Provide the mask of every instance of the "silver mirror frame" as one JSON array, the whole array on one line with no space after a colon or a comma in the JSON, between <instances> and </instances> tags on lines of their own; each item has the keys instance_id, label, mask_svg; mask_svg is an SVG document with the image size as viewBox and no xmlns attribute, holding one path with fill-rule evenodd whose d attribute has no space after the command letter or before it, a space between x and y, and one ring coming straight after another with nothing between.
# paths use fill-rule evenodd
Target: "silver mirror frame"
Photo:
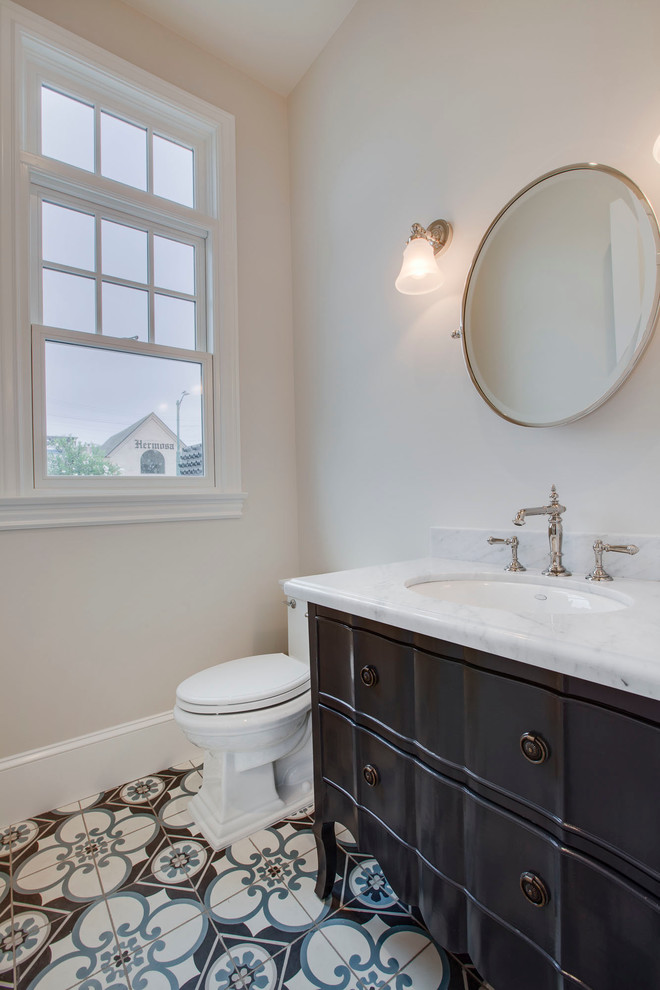
<instances>
[{"instance_id":1,"label":"silver mirror frame","mask_svg":"<svg viewBox=\"0 0 660 990\"><path fill-rule=\"evenodd\" d=\"M484 401L499 417L517 425L533 428L544 428L564 425L583 418L604 404L627 380L645 352L654 331L660 307L660 230L653 208L638 186L627 175L612 167L596 163L577 163L555 169L544 174L527 185L508 201L491 223L483 236L475 253L466 279L461 308L461 327L460 336L465 364L473 384ZM577 170L601 171L616 178L625 184L639 202L648 217L656 249L656 281L653 301L648 321L632 359L612 386L597 400L579 412L563 419L545 423L531 423L511 417L500 410L483 391L476 377L470 362L467 344L466 309L471 279L482 251L493 231L509 208L536 186L555 176Z\"/></svg>"}]
</instances>

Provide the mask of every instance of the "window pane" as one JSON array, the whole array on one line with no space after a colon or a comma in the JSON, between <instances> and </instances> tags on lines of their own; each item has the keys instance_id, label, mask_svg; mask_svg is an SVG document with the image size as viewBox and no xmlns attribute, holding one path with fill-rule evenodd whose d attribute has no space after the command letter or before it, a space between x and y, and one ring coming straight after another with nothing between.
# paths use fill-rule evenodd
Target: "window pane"
<instances>
[{"instance_id":1,"label":"window pane","mask_svg":"<svg viewBox=\"0 0 660 990\"><path fill-rule=\"evenodd\" d=\"M102 240L102 273L107 275L132 281L147 283L147 232L107 220L102 220L101 236Z\"/></svg>"},{"instance_id":2,"label":"window pane","mask_svg":"<svg viewBox=\"0 0 660 990\"><path fill-rule=\"evenodd\" d=\"M155 339L156 343L168 346L191 349L195 349L195 304L190 301L163 295L155 294Z\"/></svg>"},{"instance_id":3,"label":"window pane","mask_svg":"<svg viewBox=\"0 0 660 990\"><path fill-rule=\"evenodd\" d=\"M43 260L91 271L95 269L95 221L94 216L50 203L42 202L42 256Z\"/></svg>"},{"instance_id":4,"label":"window pane","mask_svg":"<svg viewBox=\"0 0 660 990\"><path fill-rule=\"evenodd\" d=\"M148 341L148 293L144 290L103 282L102 287L102 332L107 335L121 337L136 337L140 340Z\"/></svg>"},{"instance_id":5,"label":"window pane","mask_svg":"<svg viewBox=\"0 0 660 990\"><path fill-rule=\"evenodd\" d=\"M101 112L101 175L143 190L147 189L147 133L145 129L131 124L105 112Z\"/></svg>"},{"instance_id":6,"label":"window pane","mask_svg":"<svg viewBox=\"0 0 660 990\"><path fill-rule=\"evenodd\" d=\"M154 235L154 281L156 286L174 291L187 293L193 295L195 291L195 250L193 245L183 243Z\"/></svg>"},{"instance_id":7,"label":"window pane","mask_svg":"<svg viewBox=\"0 0 660 990\"><path fill-rule=\"evenodd\" d=\"M95 279L43 268L43 313L42 318L44 325L86 332L96 332Z\"/></svg>"},{"instance_id":8,"label":"window pane","mask_svg":"<svg viewBox=\"0 0 660 990\"><path fill-rule=\"evenodd\" d=\"M94 111L93 107L43 86L41 90L42 101L41 140L42 154L88 171L94 171Z\"/></svg>"},{"instance_id":9,"label":"window pane","mask_svg":"<svg viewBox=\"0 0 660 990\"><path fill-rule=\"evenodd\" d=\"M193 154L192 150L158 136L154 134L153 141L153 177L155 194L190 207L194 204Z\"/></svg>"},{"instance_id":10,"label":"window pane","mask_svg":"<svg viewBox=\"0 0 660 990\"><path fill-rule=\"evenodd\" d=\"M179 472L183 474L203 474L202 427L202 368L199 362L174 360L67 343L45 341L46 409L49 474L84 475L88 474L165 475L177 475L177 443Z\"/></svg>"}]
</instances>

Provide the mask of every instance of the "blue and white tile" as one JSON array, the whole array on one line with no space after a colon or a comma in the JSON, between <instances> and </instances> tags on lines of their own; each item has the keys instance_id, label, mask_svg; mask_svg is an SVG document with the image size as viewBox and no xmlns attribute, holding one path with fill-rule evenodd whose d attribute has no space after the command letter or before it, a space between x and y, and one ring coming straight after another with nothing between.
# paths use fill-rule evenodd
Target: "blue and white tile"
<instances>
[{"instance_id":1,"label":"blue and white tile","mask_svg":"<svg viewBox=\"0 0 660 990\"><path fill-rule=\"evenodd\" d=\"M189 800L201 789L202 777L199 771L189 766L183 770L171 771L167 774L165 772L161 775L166 783L165 789L158 797L152 800L152 806L160 821L170 827L175 828L180 827L192 829L194 824L188 808Z\"/></svg>"},{"instance_id":2,"label":"blue and white tile","mask_svg":"<svg viewBox=\"0 0 660 990\"><path fill-rule=\"evenodd\" d=\"M19 875L23 877L69 860L89 861L90 853L87 848L89 840L82 815L79 811L61 820L50 820L46 823L29 820L24 821L12 828L21 835L12 852L12 873L14 877Z\"/></svg>"},{"instance_id":3,"label":"blue and white tile","mask_svg":"<svg viewBox=\"0 0 660 990\"><path fill-rule=\"evenodd\" d=\"M0 863L8 868L11 860L17 863L25 852L34 845L39 835L40 827L36 820L28 819L0 829Z\"/></svg>"},{"instance_id":4,"label":"blue and white tile","mask_svg":"<svg viewBox=\"0 0 660 990\"><path fill-rule=\"evenodd\" d=\"M134 986L142 988L196 987L209 958L225 951L216 928L193 891L183 892L155 888L150 892L144 887L138 887L116 893L108 898L108 907L113 921L124 963ZM163 972L171 975L172 983L164 982Z\"/></svg>"},{"instance_id":5,"label":"blue and white tile","mask_svg":"<svg viewBox=\"0 0 660 990\"><path fill-rule=\"evenodd\" d=\"M106 836L108 841L116 842L121 838L144 829L151 829L154 835L158 830L159 823L150 806L136 806L131 808L118 804L99 804L83 809L82 814L91 838L99 841Z\"/></svg>"},{"instance_id":6,"label":"blue and white tile","mask_svg":"<svg viewBox=\"0 0 660 990\"><path fill-rule=\"evenodd\" d=\"M81 815L77 814L65 819L54 832L36 843L33 854L23 859L18 868L12 870L12 885L16 899L33 907L51 905L75 911L82 905L98 898L102 893L95 862L95 845L88 837Z\"/></svg>"},{"instance_id":7,"label":"blue and white tile","mask_svg":"<svg viewBox=\"0 0 660 990\"><path fill-rule=\"evenodd\" d=\"M432 943L415 956L408 964L399 971L390 984L391 990L400 990L412 988L419 990L463 990L461 968L440 948L436 944Z\"/></svg>"},{"instance_id":8,"label":"blue and white tile","mask_svg":"<svg viewBox=\"0 0 660 990\"><path fill-rule=\"evenodd\" d=\"M8 918L0 927L0 978L6 979L9 975L13 980L14 968L24 963L42 948L49 939L50 927L47 916L37 911L25 911L17 910L12 918Z\"/></svg>"},{"instance_id":9,"label":"blue and white tile","mask_svg":"<svg viewBox=\"0 0 660 990\"><path fill-rule=\"evenodd\" d=\"M4 869L0 867L0 925L11 916L11 888L10 877L8 868Z\"/></svg>"},{"instance_id":10,"label":"blue and white tile","mask_svg":"<svg viewBox=\"0 0 660 990\"><path fill-rule=\"evenodd\" d=\"M319 930L366 988L377 981L387 986L398 973L411 963L417 956L429 947L435 947L428 934L410 919L410 923L389 924L376 914L368 920L356 920L349 910L333 915L319 926ZM415 986L415 990L423 990L416 983L407 986ZM447 959L445 972L449 973L449 963ZM449 986L449 975L445 985ZM405 982L400 982L400 986L406 986Z\"/></svg>"},{"instance_id":11,"label":"blue and white tile","mask_svg":"<svg viewBox=\"0 0 660 990\"><path fill-rule=\"evenodd\" d=\"M351 854L358 851L358 845L356 840L348 828L339 823L335 823L335 835L337 843L347 852Z\"/></svg>"},{"instance_id":12,"label":"blue and white tile","mask_svg":"<svg viewBox=\"0 0 660 990\"><path fill-rule=\"evenodd\" d=\"M309 835L287 828L270 829L256 835L253 842L249 840L236 844L227 852L227 867L206 890L205 902L223 932L242 930L251 935L267 931L292 933L302 931L332 911L331 897L322 902L314 892L317 870L316 850L314 845L310 848ZM218 892L224 894L233 886L239 888L239 892L228 898L218 898Z\"/></svg>"},{"instance_id":13,"label":"blue and white tile","mask_svg":"<svg viewBox=\"0 0 660 990\"><path fill-rule=\"evenodd\" d=\"M291 937L309 928L313 921L309 912L292 891L281 879L275 880L268 875L261 879L256 874L252 882L233 896L217 902L215 889L212 885L206 895L209 912L222 932L279 938L286 936ZM226 883L228 878L223 876L220 881Z\"/></svg>"},{"instance_id":14,"label":"blue and white tile","mask_svg":"<svg viewBox=\"0 0 660 990\"><path fill-rule=\"evenodd\" d=\"M153 855L150 865L151 874L157 882L167 886L188 883L195 884L195 878L201 877L207 865L209 858L209 849L204 843L185 838L177 841L171 841L167 838L164 845Z\"/></svg>"},{"instance_id":15,"label":"blue and white tile","mask_svg":"<svg viewBox=\"0 0 660 990\"><path fill-rule=\"evenodd\" d=\"M234 939L223 936L242 982L232 983L227 973L223 973L225 981L220 983L222 990L237 987L253 990L316 990L346 990L352 975L349 968L330 944L315 928L291 941Z\"/></svg>"},{"instance_id":16,"label":"blue and white tile","mask_svg":"<svg viewBox=\"0 0 660 990\"><path fill-rule=\"evenodd\" d=\"M56 933L42 925L36 929L36 937L31 940L26 953L17 960L18 990L67 990L85 981L85 985L91 989L93 985L89 980L98 974L97 985L114 990L123 990L129 986L105 902L100 900L74 916L70 916Z\"/></svg>"},{"instance_id":17,"label":"blue and white tile","mask_svg":"<svg viewBox=\"0 0 660 990\"><path fill-rule=\"evenodd\" d=\"M311 851L316 849L316 843L313 831L309 825L302 827L298 826L293 822L287 820L254 833L250 837L251 842L264 858L278 858L283 864L291 862L298 858L308 855Z\"/></svg>"},{"instance_id":18,"label":"blue and white tile","mask_svg":"<svg viewBox=\"0 0 660 990\"><path fill-rule=\"evenodd\" d=\"M90 845L94 852L96 865L104 892L108 894L134 881L146 868L152 855L163 844L163 837L157 822L151 814L143 814L141 827L136 827L138 816L125 817L113 809L96 808L85 813L85 821L89 831Z\"/></svg>"},{"instance_id":19,"label":"blue and white tile","mask_svg":"<svg viewBox=\"0 0 660 990\"><path fill-rule=\"evenodd\" d=\"M382 916L405 915L408 919L413 913L409 905L401 901L389 883L377 859L361 854L353 854L349 859L349 866L346 873L342 895L342 904L350 906L351 910L357 914L368 914L376 912Z\"/></svg>"},{"instance_id":20,"label":"blue and white tile","mask_svg":"<svg viewBox=\"0 0 660 990\"><path fill-rule=\"evenodd\" d=\"M168 782L160 773L142 777L123 785L89 796L81 801L81 809L84 815L88 816L95 810L108 810L113 811L118 821L122 820L124 833L143 827L146 815L150 820L156 820L151 800L164 792Z\"/></svg>"}]
</instances>

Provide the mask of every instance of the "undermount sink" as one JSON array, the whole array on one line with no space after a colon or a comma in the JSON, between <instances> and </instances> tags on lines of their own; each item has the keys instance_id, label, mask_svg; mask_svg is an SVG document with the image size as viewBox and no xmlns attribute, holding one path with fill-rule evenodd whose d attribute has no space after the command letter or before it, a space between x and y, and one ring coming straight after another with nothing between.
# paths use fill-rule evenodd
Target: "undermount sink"
<instances>
[{"instance_id":1,"label":"undermount sink","mask_svg":"<svg viewBox=\"0 0 660 990\"><path fill-rule=\"evenodd\" d=\"M408 589L418 594L440 601L531 615L585 615L623 610L633 603L629 596L610 589L583 587L573 582L564 582L564 578L534 578L519 576L514 578L507 574L482 576L466 575L457 575L441 580L428 580L408 583Z\"/></svg>"}]
</instances>

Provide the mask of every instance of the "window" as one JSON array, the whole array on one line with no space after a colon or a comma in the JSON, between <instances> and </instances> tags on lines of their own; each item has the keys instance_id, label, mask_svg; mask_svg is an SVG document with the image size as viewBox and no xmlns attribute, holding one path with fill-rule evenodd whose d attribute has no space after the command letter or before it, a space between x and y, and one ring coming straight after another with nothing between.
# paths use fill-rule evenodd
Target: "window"
<instances>
[{"instance_id":1,"label":"window","mask_svg":"<svg viewBox=\"0 0 660 990\"><path fill-rule=\"evenodd\" d=\"M3 134L14 119L15 181L2 185L3 206L13 201L14 229L3 233L3 247L15 242L11 305L3 303L3 376L16 400L2 438L6 470L0 495L0 528L28 525L66 525L84 522L235 516L241 512L236 382L234 133L233 117L0 0L3 53L15 36L14 95L2 98Z\"/></svg>"},{"instance_id":2,"label":"window","mask_svg":"<svg viewBox=\"0 0 660 990\"><path fill-rule=\"evenodd\" d=\"M165 458L161 452L152 450L148 450L140 457L140 468L142 474L165 474Z\"/></svg>"}]
</instances>

